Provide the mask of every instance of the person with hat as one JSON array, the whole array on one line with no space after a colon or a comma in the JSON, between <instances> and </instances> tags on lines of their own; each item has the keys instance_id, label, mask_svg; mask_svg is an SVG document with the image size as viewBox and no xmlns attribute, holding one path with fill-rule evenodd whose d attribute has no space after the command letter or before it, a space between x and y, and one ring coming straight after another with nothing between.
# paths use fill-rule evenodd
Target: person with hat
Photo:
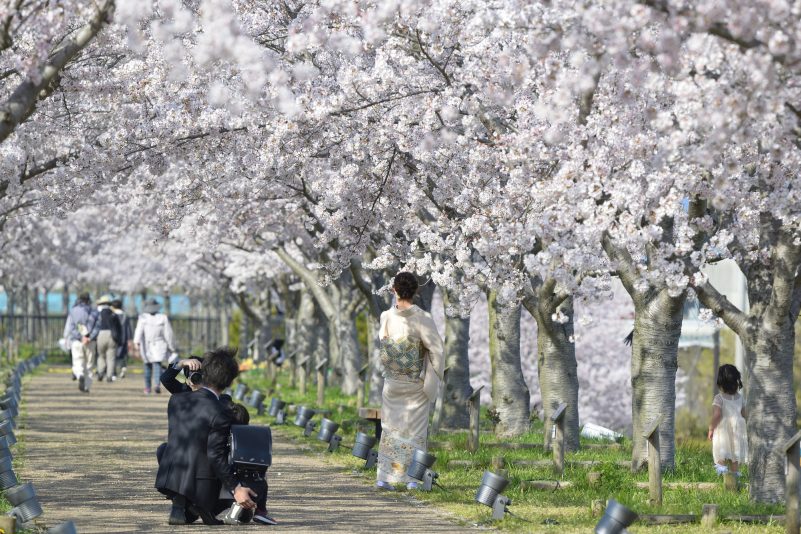
<instances>
[{"instance_id":1,"label":"person with hat","mask_svg":"<svg viewBox=\"0 0 801 534\"><path fill-rule=\"evenodd\" d=\"M91 385L97 339L100 325L97 311L92 309L90 295L84 292L79 295L75 303L68 314L63 337L69 341L72 359L72 367L73 377L79 381L79 390L88 393Z\"/></svg>"},{"instance_id":2,"label":"person with hat","mask_svg":"<svg viewBox=\"0 0 801 534\"><path fill-rule=\"evenodd\" d=\"M109 382L112 382L115 372L117 348L121 343L122 339L122 327L118 318L111 308L111 304L113 299L112 295L104 295L97 301L99 321L99 331L97 339L97 357L98 381L102 382L104 378Z\"/></svg>"},{"instance_id":3,"label":"person with hat","mask_svg":"<svg viewBox=\"0 0 801 534\"><path fill-rule=\"evenodd\" d=\"M146 395L151 393L151 380L155 387L155 393L161 393L160 382L161 366L164 361L168 359L168 353L175 353L173 333L168 317L164 314L159 312L161 307L158 301L152 298L144 303L143 312L139 315L134 335L134 342L138 349L145 366L144 372L145 384L144 391Z\"/></svg>"}]
</instances>

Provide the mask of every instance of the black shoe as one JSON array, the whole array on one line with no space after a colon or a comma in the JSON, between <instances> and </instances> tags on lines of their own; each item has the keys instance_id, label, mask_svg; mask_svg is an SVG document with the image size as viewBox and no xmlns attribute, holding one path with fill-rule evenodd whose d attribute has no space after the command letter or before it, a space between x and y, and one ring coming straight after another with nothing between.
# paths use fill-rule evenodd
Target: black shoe
<instances>
[{"instance_id":1,"label":"black shoe","mask_svg":"<svg viewBox=\"0 0 801 534\"><path fill-rule=\"evenodd\" d=\"M185 497L176 495L172 500L172 506L168 523L171 525L182 525L187 524L186 503Z\"/></svg>"},{"instance_id":2,"label":"black shoe","mask_svg":"<svg viewBox=\"0 0 801 534\"><path fill-rule=\"evenodd\" d=\"M221 525L225 523L223 521L218 519L205 510L197 507L192 504L190 504L187 508L190 513L200 518L204 525Z\"/></svg>"},{"instance_id":3,"label":"black shoe","mask_svg":"<svg viewBox=\"0 0 801 534\"><path fill-rule=\"evenodd\" d=\"M85 387L85 377L83 376L81 376L78 381L79 383L79 390L83 392L85 392L87 391Z\"/></svg>"},{"instance_id":4,"label":"black shoe","mask_svg":"<svg viewBox=\"0 0 801 534\"><path fill-rule=\"evenodd\" d=\"M276 520L267 514L267 510L257 510L254 515L252 519L253 523L265 525L276 525L278 524Z\"/></svg>"},{"instance_id":5,"label":"black shoe","mask_svg":"<svg viewBox=\"0 0 801 534\"><path fill-rule=\"evenodd\" d=\"M98 373L97 378L96 378L98 382L102 382L105 376L105 373Z\"/></svg>"},{"instance_id":6,"label":"black shoe","mask_svg":"<svg viewBox=\"0 0 801 534\"><path fill-rule=\"evenodd\" d=\"M72 374L72 379L73 381L77 380L77 376L73 373Z\"/></svg>"}]
</instances>

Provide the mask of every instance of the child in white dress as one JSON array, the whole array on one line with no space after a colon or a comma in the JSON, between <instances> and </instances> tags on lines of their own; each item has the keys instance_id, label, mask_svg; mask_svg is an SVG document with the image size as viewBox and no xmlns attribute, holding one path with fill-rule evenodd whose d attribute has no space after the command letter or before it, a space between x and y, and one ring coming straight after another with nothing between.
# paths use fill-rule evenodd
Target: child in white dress
<instances>
[{"instance_id":1,"label":"child in white dress","mask_svg":"<svg viewBox=\"0 0 801 534\"><path fill-rule=\"evenodd\" d=\"M743 398L739 391L743 386L740 373L734 365L724 364L718 370L717 384L721 392L714 397L712 419L708 432L708 439L712 441L713 457L718 474L723 474L730 471L739 477L739 465L747 463L748 449L745 418L746 412L743 403Z\"/></svg>"}]
</instances>

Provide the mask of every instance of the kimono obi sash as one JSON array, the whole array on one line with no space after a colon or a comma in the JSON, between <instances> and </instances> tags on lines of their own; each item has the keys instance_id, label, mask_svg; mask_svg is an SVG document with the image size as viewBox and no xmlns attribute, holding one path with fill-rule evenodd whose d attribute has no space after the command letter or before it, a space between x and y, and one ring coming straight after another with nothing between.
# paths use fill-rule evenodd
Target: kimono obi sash
<instances>
[{"instance_id":1,"label":"kimono obi sash","mask_svg":"<svg viewBox=\"0 0 801 534\"><path fill-rule=\"evenodd\" d=\"M416 341L406 338L395 340L386 337L381 340L380 356L384 371L384 377L399 381L410 382L420 382L423 369L424 360L419 341Z\"/></svg>"}]
</instances>

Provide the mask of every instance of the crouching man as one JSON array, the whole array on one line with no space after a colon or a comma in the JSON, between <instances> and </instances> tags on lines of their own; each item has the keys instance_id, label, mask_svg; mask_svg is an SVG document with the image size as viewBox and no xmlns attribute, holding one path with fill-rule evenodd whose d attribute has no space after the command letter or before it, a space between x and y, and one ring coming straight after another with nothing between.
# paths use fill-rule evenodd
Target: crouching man
<instances>
[{"instance_id":1,"label":"crouching man","mask_svg":"<svg viewBox=\"0 0 801 534\"><path fill-rule=\"evenodd\" d=\"M205 355L202 368L203 386L196 391L171 396L168 406L168 440L159 464L155 487L173 501L169 524L185 524L194 522L199 516L206 525L217 525L223 523L215 517L230 504L230 500L220 499L221 487L238 503L247 510L255 509L255 492L241 484L228 460L228 439L232 422L232 414L228 405L220 400L221 392L228 387L238 375L238 363L235 357L236 351L228 348L219 348Z\"/></svg>"}]
</instances>

